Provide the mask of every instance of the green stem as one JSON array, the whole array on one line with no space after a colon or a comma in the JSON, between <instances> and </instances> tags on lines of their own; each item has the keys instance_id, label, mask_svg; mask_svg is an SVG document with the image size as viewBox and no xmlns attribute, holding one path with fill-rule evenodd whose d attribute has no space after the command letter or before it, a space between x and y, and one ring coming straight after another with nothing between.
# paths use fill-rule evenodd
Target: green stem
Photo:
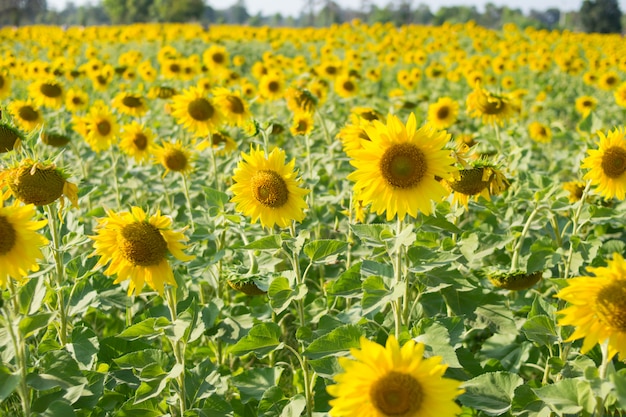
<instances>
[{"instance_id":1,"label":"green stem","mask_svg":"<svg viewBox=\"0 0 626 417\"><path fill-rule=\"evenodd\" d=\"M61 346L65 346L67 342L67 316L63 289L64 275L64 267L62 259L62 253L60 237L59 225L51 203L45 206L47 214L49 226L52 238L52 251L55 263L55 270L57 291L58 309L60 320L60 324L61 328L59 332L59 337Z\"/></svg>"},{"instance_id":2,"label":"green stem","mask_svg":"<svg viewBox=\"0 0 626 417\"><path fill-rule=\"evenodd\" d=\"M393 310L395 318L395 332L396 339L399 339L400 332L403 321L403 311L406 306L403 306L407 303L408 293L408 283L405 283L405 291L404 296L400 299L396 300ZM395 256L392 260L393 261L395 285L399 285L403 279L402 266L403 252L402 248L399 244ZM403 226L403 220L398 217L396 235L396 239L398 239L402 232Z\"/></svg>"},{"instance_id":3,"label":"green stem","mask_svg":"<svg viewBox=\"0 0 626 417\"><path fill-rule=\"evenodd\" d=\"M312 164L311 151L310 136L305 134L306 158L307 162L308 178L311 183L310 191L309 196L309 206L314 214L315 213L314 202L314 194L313 173L313 168Z\"/></svg>"},{"instance_id":4,"label":"green stem","mask_svg":"<svg viewBox=\"0 0 626 417\"><path fill-rule=\"evenodd\" d=\"M212 166L213 170L213 174L214 188L219 191L221 191L221 183L219 180L219 176L217 160L216 150L212 145L212 133L209 133L209 141L211 144L210 149Z\"/></svg>"},{"instance_id":5,"label":"green stem","mask_svg":"<svg viewBox=\"0 0 626 417\"><path fill-rule=\"evenodd\" d=\"M192 210L192 205L189 193L189 185L187 181L185 174L181 174L183 179L183 185L184 193L186 200L187 206L189 213L189 218L192 234L195 230L195 227L194 218Z\"/></svg>"},{"instance_id":6,"label":"green stem","mask_svg":"<svg viewBox=\"0 0 626 417\"><path fill-rule=\"evenodd\" d=\"M183 416L187 409L186 404L185 369L185 359L186 343L183 336L180 340L174 341L170 340L177 364L181 366L181 372L177 377L179 402L180 406L180 411L179 415ZM177 313L175 288L168 286L165 291L165 295L173 324L177 319Z\"/></svg>"},{"instance_id":7,"label":"green stem","mask_svg":"<svg viewBox=\"0 0 626 417\"><path fill-rule=\"evenodd\" d=\"M530 214L518 239L514 248L511 263L510 271L513 272L518 269L519 259L525 238L528 232L535 217L544 206L539 206L539 202L535 202L535 206L533 210Z\"/></svg>"},{"instance_id":8,"label":"green stem","mask_svg":"<svg viewBox=\"0 0 626 417\"><path fill-rule=\"evenodd\" d=\"M8 321L6 327L12 340L15 352L17 364L20 370L20 382L18 388L18 394L21 400L24 417L30 417L31 413L30 404L31 400L30 395L31 392L26 382L28 374L27 364L26 345L17 325L14 329L14 323L18 323L19 311L19 306L17 302L17 294L11 278L7 276L9 290L13 303L14 311L7 306L8 316Z\"/></svg>"},{"instance_id":9,"label":"green stem","mask_svg":"<svg viewBox=\"0 0 626 417\"><path fill-rule=\"evenodd\" d=\"M299 253L294 249L291 253L291 261L294 272L296 279L296 283L299 287L303 282L303 278L300 267L299 262ZM301 299L296 301L296 305L300 322L300 326L306 326L303 300ZM290 230L291 234L294 239L296 238L295 224L293 222L290 226Z\"/></svg>"},{"instance_id":10,"label":"green stem","mask_svg":"<svg viewBox=\"0 0 626 417\"><path fill-rule=\"evenodd\" d=\"M121 207L121 200L120 196L119 185L117 175L117 162L118 158L114 149L112 147L112 153L111 151L112 159L112 175L114 183L115 194L117 207L119 210Z\"/></svg>"},{"instance_id":11,"label":"green stem","mask_svg":"<svg viewBox=\"0 0 626 417\"><path fill-rule=\"evenodd\" d=\"M578 206L576 210L572 219L572 233L570 237L569 246L569 250L564 269L563 276L565 279L569 278L570 270L574 252L574 246L571 238L578 235L580 226L579 223L579 219L589 191L591 186L591 181L588 181L582 194L581 198L578 202Z\"/></svg>"},{"instance_id":12,"label":"green stem","mask_svg":"<svg viewBox=\"0 0 626 417\"><path fill-rule=\"evenodd\" d=\"M309 369L308 362L293 348L287 344L283 344L287 349L292 352L297 359L299 363L303 373L304 384L306 405L306 417L312 417L313 409L313 401L312 384L311 377L309 373Z\"/></svg>"},{"instance_id":13,"label":"green stem","mask_svg":"<svg viewBox=\"0 0 626 417\"><path fill-rule=\"evenodd\" d=\"M607 375L608 365L610 361L609 357L608 346L608 341L601 344L602 358L602 362L599 368L599 377L601 381L605 380ZM596 399L596 411L594 417L603 417L605 409L604 406L604 398L598 396Z\"/></svg>"}]
</instances>

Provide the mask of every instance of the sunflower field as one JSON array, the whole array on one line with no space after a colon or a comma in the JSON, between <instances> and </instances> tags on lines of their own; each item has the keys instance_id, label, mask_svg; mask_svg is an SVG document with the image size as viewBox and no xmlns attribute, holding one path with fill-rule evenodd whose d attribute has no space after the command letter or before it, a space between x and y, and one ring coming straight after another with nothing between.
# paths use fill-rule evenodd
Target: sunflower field
<instances>
[{"instance_id":1,"label":"sunflower field","mask_svg":"<svg viewBox=\"0 0 626 417\"><path fill-rule=\"evenodd\" d=\"M626 414L626 165L626 45L620 35L597 35L506 26L498 31L471 24L399 27L355 21L326 28L285 28L159 24L99 27L32 27L0 28L0 416L93 417L278 417L617 416Z\"/></svg>"}]
</instances>

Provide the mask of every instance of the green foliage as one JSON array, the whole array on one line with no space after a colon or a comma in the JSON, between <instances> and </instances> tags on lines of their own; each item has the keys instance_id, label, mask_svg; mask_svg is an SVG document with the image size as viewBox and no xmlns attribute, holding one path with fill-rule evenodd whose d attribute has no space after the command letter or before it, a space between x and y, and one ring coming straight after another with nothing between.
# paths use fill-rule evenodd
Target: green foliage
<instances>
[{"instance_id":1,"label":"green foliage","mask_svg":"<svg viewBox=\"0 0 626 417\"><path fill-rule=\"evenodd\" d=\"M596 33L621 33L622 29L621 17L622 13L617 0L584 0L580 10L581 19L584 27L587 32Z\"/></svg>"}]
</instances>

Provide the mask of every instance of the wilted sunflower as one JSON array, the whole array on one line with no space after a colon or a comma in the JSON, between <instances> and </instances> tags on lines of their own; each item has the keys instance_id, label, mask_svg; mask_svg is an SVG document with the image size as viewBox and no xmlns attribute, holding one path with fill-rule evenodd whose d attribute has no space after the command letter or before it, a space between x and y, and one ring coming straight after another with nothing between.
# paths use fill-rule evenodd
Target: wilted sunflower
<instances>
[{"instance_id":1,"label":"wilted sunflower","mask_svg":"<svg viewBox=\"0 0 626 417\"><path fill-rule=\"evenodd\" d=\"M207 97L203 91L196 87L190 87L181 94L173 97L172 114L176 119L178 124L182 124L185 128L193 133L197 136L208 136L209 133L219 128L222 122L223 118L222 110L211 100Z\"/></svg>"},{"instance_id":2,"label":"wilted sunflower","mask_svg":"<svg viewBox=\"0 0 626 417\"><path fill-rule=\"evenodd\" d=\"M551 142L552 136L552 132L549 126L546 125L537 121L533 121L528 127L529 135L534 141L541 143L547 143Z\"/></svg>"},{"instance_id":3,"label":"wilted sunflower","mask_svg":"<svg viewBox=\"0 0 626 417\"><path fill-rule=\"evenodd\" d=\"M589 96L585 95L585 96L578 97L575 101L575 107L576 111L583 116L586 116L597 107L598 102L596 98Z\"/></svg>"},{"instance_id":4,"label":"wilted sunflower","mask_svg":"<svg viewBox=\"0 0 626 417\"><path fill-rule=\"evenodd\" d=\"M182 261L188 261L194 258L183 253L186 248L184 243L187 239L181 231L171 231L171 218L161 215L159 210L151 216L138 207L132 207L130 212L119 212L107 211L108 217L99 220L97 228L97 235L90 238L94 240L94 251L91 256L101 256L95 268L99 268L111 263L104 273L109 276L117 275L114 283L120 283L129 279L128 295L139 294L146 284L162 295L166 284L176 287L173 272L167 259L167 254L171 253L174 257Z\"/></svg>"},{"instance_id":5,"label":"wilted sunflower","mask_svg":"<svg viewBox=\"0 0 626 417\"><path fill-rule=\"evenodd\" d=\"M490 201L490 196L499 194L508 189L510 183L502 172L495 167L494 165L484 161L477 161L472 168L462 169L454 173L454 179L450 180L442 180L446 186L450 188L454 193L454 201L457 201L468 207L469 200L472 196L477 201L480 196Z\"/></svg>"},{"instance_id":6,"label":"wilted sunflower","mask_svg":"<svg viewBox=\"0 0 626 417\"><path fill-rule=\"evenodd\" d=\"M555 296L568 302L570 306L557 312L560 316L557 322L561 325L570 325L575 326L575 332L565 341L571 341L584 338L581 353L585 354L597 344L608 340L608 356L609 360L619 353L619 360L626 360L626 262L620 254L614 252L613 259L608 261L607 267L587 267L588 271L596 277L575 277L567 280L568 286L559 291Z\"/></svg>"},{"instance_id":7,"label":"wilted sunflower","mask_svg":"<svg viewBox=\"0 0 626 417\"><path fill-rule=\"evenodd\" d=\"M209 139L205 139L196 145L196 150L201 151L210 147L212 148L216 155L223 155L231 153L237 149L237 144L232 137L223 131L216 131L211 134Z\"/></svg>"},{"instance_id":8,"label":"wilted sunflower","mask_svg":"<svg viewBox=\"0 0 626 417\"><path fill-rule=\"evenodd\" d=\"M309 90L295 87L289 87L285 93L285 97L288 109L295 113L314 113L317 103L317 98Z\"/></svg>"},{"instance_id":9,"label":"wilted sunflower","mask_svg":"<svg viewBox=\"0 0 626 417\"><path fill-rule=\"evenodd\" d=\"M262 226L271 228L275 225L282 228L289 226L293 220L300 222L305 218L304 209L308 208L303 196L309 193L307 189L300 188L301 180L297 178L298 171L294 171L295 159L288 163L285 162L286 156L283 150L274 148L267 158L264 151L259 149L251 149L250 154L242 153L242 160L238 164L233 176L233 184L229 189L234 195L230 202L236 203L236 210L251 218L253 224L260 220Z\"/></svg>"},{"instance_id":10,"label":"wilted sunflower","mask_svg":"<svg viewBox=\"0 0 626 417\"><path fill-rule=\"evenodd\" d=\"M314 123L312 115L308 113L295 113L293 118L293 122L290 131L294 136L302 135L301 136L307 135L311 133L313 129Z\"/></svg>"},{"instance_id":11,"label":"wilted sunflower","mask_svg":"<svg viewBox=\"0 0 626 417\"><path fill-rule=\"evenodd\" d=\"M372 203L371 209L378 214L385 212L388 222L396 215L402 220L407 214L415 218L418 211L427 214L431 213L431 202L440 200L449 193L434 177L450 179L456 169L451 166L455 163L448 150L443 149L450 137L445 131L437 131L425 125L418 130L415 116L412 112L405 126L395 115L389 114L386 125L376 120L371 126L364 127L370 141L361 141L363 149L354 151L354 156L350 163L357 169L347 177L355 182L354 186L366 205Z\"/></svg>"},{"instance_id":12,"label":"wilted sunflower","mask_svg":"<svg viewBox=\"0 0 626 417\"><path fill-rule=\"evenodd\" d=\"M121 140L119 145L121 150L139 163L142 163L148 160L154 151L154 134L151 129L144 126L135 121L128 125L122 126Z\"/></svg>"},{"instance_id":13,"label":"wilted sunflower","mask_svg":"<svg viewBox=\"0 0 626 417\"><path fill-rule=\"evenodd\" d=\"M606 135L602 132L598 132L600 139L598 145L598 149L591 149L587 150L588 156L582 161L581 168L590 170L582 177L586 180L591 180L592 185L596 186L599 193L608 200L614 197L620 200L624 199L626 195L626 133L623 127L612 130Z\"/></svg>"},{"instance_id":14,"label":"wilted sunflower","mask_svg":"<svg viewBox=\"0 0 626 417\"><path fill-rule=\"evenodd\" d=\"M149 109L145 99L142 95L138 94L134 94L127 92L120 92L113 98L112 102L112 106L118 110L122 113L127 115L136 117L140 117L146 114Z\"/></svg>"},{"instance_id":15,"label":"wilted sunflower","mask_svg":"<svg viewBox=\"0 0 626 417\"><path fill-rule=\"evenodd\" d=\"M518 101L508 94L496 94L479 87L478 83L473 92L469 94L466 101L467 111L471 117L482 119L483 123L490 124L497 123L501 125L507 120L515 117L520 109Z\"/></svg>"},{"instance_id":16,"label":"wilted sunflower","mask_svg":"<svg viewBox=\"0 0 626 417\"><path fill-rule=\"evenodd\" d=\"M459 414L462 410L455 402L455 398L462 393L461 382L443 377L447 367L439 356L424 357L424 345L409 339L401 348L393 335L389 335L385 347L362 337L360 341L361 349L349 349L354 359L343 357L338 358L343 372L334 376L335 384L327 387L327 392L335 398L329 401L331 408L328 415L335 417L357 416L362 417L390 417L394 416L411 417L451 417Z\"/></svg>"},{"instance_id":17,"label":"wilted sunflower","mask_svg":"<svg viewBox=\"0 0 626 417\"><path fill-rule=\"evenodd\" d=\"M156 146L155 149L154 154L157 160L165 169L163 176L164 178L170 171L179 172L183 175L187 175L192 171L191 160L192 155L179 141L172 143L164 141L163 146Z\"/></svg>"},{"instance_id":18,"label":"wilted sunflower","mask_svg":"<svg viewBox=\"0 0 626 417\"><path fill-rule=\"evenodd\" d=\"M17 100L10 102L7 108L13 117L14 123L22 129L29 132L41 126L44 122L41 111L36 106L32 100L28 99L29 100Z\"/></svg>"},{"instance_id":19,"label":"wilted sunflower","mask_svg":"<svg viewBox=\"0 0 626 417\"><path fill-rule=\"evenodd\" d=\"M64 102L64 89L62 84L54 78L47 78L47 77L38 80L30 84L28 88L29 95L38 106L47 107L54 109L60 108Z\"/></svg>"},{"instance_id":20,"label":"wilted sunflower","mask_svg":"<svg viewBox=\"0 0 626 417\"><path fill-rule=\"evenodd\" d=\"M241 127L245 125L250 119L252 117L246 100L242 98L240 93L236 91L231 91L222 87L213 89L213 100L217 108L219 108L228 124Z\"/></svg>"},{"instance_id":21,"label":"wilted sunflower","mask_svg":"<svg viewBox=\"0 0 626 417\"><path fill-rule=\"evenodd\" d=\"M16 199L11 206L5 206L0 192L0 287L5 287L8 279L12 278L18 281L22 281L30 271L39 271L39 259L44 259L40 248L48 243L47 239L35 231L47 225L47 220L32 220L36 213L33 205L21 205Z\"/></svg>"},{"instance_id":22,"label":"wilted sunflower","mask_svg":"<svg viewBox=\"0 0 626 417\"><path fill-rule=\"evenodd\" d=\"M0 123L0 154L8 152L18 148L23 140L23 136L21 132L15 128L5 123Z\"/></svg>"},{"instance_id":23,"label":"wilted sunflower","mask_svg":"<svg viewBox=\"0 0 626 417\"><path fill-rule=\"evenodd\" d=\"M32 204L38 206L49 205L61 197L61 206L65 205L63 196L68 197L73 207L78 207L78 189L76 185L67 181L68 175L54 165L54 164L35 162L29 159L25 159L16 166L0 171L0 189L8 187L13 195L19 200L26 204Z\"/></svg>"},{"instance_id":24,"label":"wilted sunflower","mask_svg":"<svg viewBox=\"0 0 626 417\"><path fill-rule=\"evenodd\" d=\"M437 129L446 129L451 126L456 122L458 114L459 106L458 102L449 97L442 97L438 99L436 103L429 105L427 121L430 124Z\"/></svg>"}]
</instances>

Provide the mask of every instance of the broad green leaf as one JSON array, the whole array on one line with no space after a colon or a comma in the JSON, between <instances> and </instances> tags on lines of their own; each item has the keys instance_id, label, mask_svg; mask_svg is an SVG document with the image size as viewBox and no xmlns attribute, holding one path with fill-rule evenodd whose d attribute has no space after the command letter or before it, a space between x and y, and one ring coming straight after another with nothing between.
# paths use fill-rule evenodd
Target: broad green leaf
<instances>
[{"instance_id":1,"label":"broad green leaf","mask_svg":"<svg viewBox=\"0 0 626 417\"><path fill-rule=\"evenodd\" d=\"M171 358L162 350L158 349L146 349L141 351L131 352L113 360L120 368L131 369L142 369L148 365L159 364L163 369L167 368Z\"/></svg>"},{"instance_id":2,"label":"broad green leaf","mask_svg":"<svg viewBox=\"0 0 626 417\"><path fill-rule=\"evenodd\" d=\"M310 359L319 359L329 356L333 356L339 353L346 352L351 348L358 348L360 345L360 339L362 332L357 326L349 324L335 329L329 333L313 341L302 354Z\"/></svg>"},{"instance_id":3,"label":"broad green leaf","mask_svg":"<svg viewBox=\"0 0 626 417\"><path fill-rule=\"evenodd\" d=\"M283 370L283 368L277 367L271 368L255 368L249 369L240 374L233 377L230 380L235 387L239 390L242 403L246 404L252 399L259 401L263 398L267 390L278 385L279 380Z\"/></svg>"},{"instance_id":4,"label":"broad green leaf","mask_svg":"<svg viewBox=\"0 0 626 417\"><path fill-rule=\"evenodd\" d=\"M264 393L259 403L258 410L259 414L264 416L269 415L277 415L283 409L286 402L282 388L278 386L274 386L267 389Z\"/></svg>"},{"instance_id":5,"label":"broad green leaf","mask_svg":"<svg viewBox=\"0 0 626 417\"><path fill-rule=\"evenodd\" d=\"M415 340L425 344L432 355L441 356L445 364L452 368L461 368L461 364L459 362L454 349L451 345L450 340L450 334L447 328L441 324L436 322L434 322L423 329L424 333L416 337Z\"/></svg>"},{"instance_id":6,"label":"broad green leaf","mask_svg":"<svg viewBox=\"0 0 626 417\"><path fill-rule=\"evenodd\" d=\"M94 301L98 296L98 292L93 287L89 279L86 277L75 283L75 287L72 292L68 304L68 315L71 316L84 314L89 306L94 306L95 308Z\"/></svg>"},{"instance_id":7,"label":"broad green leaf","mask_svg":"<svg viewBox=\"0 0 626 417\"><path fill-rule=\"evenodd\" d=\"M15 389L18 385L21 378L19 372L15 373L11 373L7 367L0 365L0 401L3 401L10 396Z\"/></svg>"},{"instance_id":8,"label":"broad green leaf","mask_svg":"<svg viewBox=\"0 0 626 417\"><path fill-rule=\"evenodd\" d=\"M222 396L218 395L212 395L204 399L204 405L201 410L203 417L224 417L231 416L232 410L231 406ZM191 413L185 413L185 417L196 417L196 415Z\"/></svg>"},{"instance_id":9,"label":"broad green leaf","mask_svg":"<svg viewBox=\"0 0 626 417\"><path fill-rule=\"evenodd\" d=\"M436 217L432 215L428 216L424 216L423 226L432 226L439 229L453 233L460 234L464 232L455 225L442 217Z\"/></svg>"},{"instance_id":10,"label":"broad green leaf","mask_svg":"<svg viewBox=\"0 0 626 417\"><path fill-rule=\"evenodd\" d=\"M346 297L357 296L361 294L361 287L362 283L361 278L360 263L358 263L353 265L347 270L342 273L339 278L331 283L328 288L328 294L334 296L339 296Z\"/></svg>"},{"instance_id":11,"label":"broad green leaf","mask_svg":"<svg viewBox=\"0 0 626 417\"><path fill-rule=\"evenodd\" d=\"M26 316L22 317L19 324L19 330L24 338L28 338L42 328L47 327L53 317L53 313L41 313L36 315Z\"/></svg>"},{"instance_id":12,"label":"broad green leaf","mask_svg":"<svg viewBox=\"0 0 626 417\"><path fill-rule=\"evenodd\" d=\"M306 406L306 400L303 394L297 394L289 400L288 404L284 407L280 416L281 417L300 417L302 414Z\"/></svg>"},{"instance_id":13,"label":"broad green leaf","mask_svg":"<svg viewBox=\"0 0 626 417\"><path fill-rule=\"evenodd\" d=\"M393 278L394 274L392 265L384 263L376 262L371 260L365 259L361 265L361 271L362 277L377 276L388 278Z\"/></svg>"},{"instance_id":14,"label":"broad green leaf","mask_svg":"<svg viewBox=\"0 0 626 417\"><path fill-rule=\"evenodd\" d=\"M385 279L379 276L370 276L363 281L362 287L363 293L361 305L365 315L384 308L389 302L396 300L404 294L405 282L394 282L390 279Z\"/></svg>"},{"instance_id":15,"label":"broad green leaf","mask_svg":"<svg viewBox=\"0 0 626 417\"><path fill-rule=\"evenodd\" d=\"M392 235L391 226L384 224L355 224L350 226L354 234L368 246L377 247L385 246L385 238Z\"/></svg>"},{"instance_id":16,"label":"broad green leaf","mask_svg":"<svg viewBox=\"0 0 626 417\"><path fill-rule=\"evenodd\" d=\"M336 375L342 372L343 368L340 366L336 356L327 356L320 359L312 359L308 362L318 375L324 378L328 379L332 379Z\"/></svg>"},{"instance_id":17,"label":"broad green leaf","mask_svg":"<svg viewBox=\"0 0 626 417\"><path fill-rule=\"evenodd\" d=\"M280 249L282 245L282 240L280 235L275 234L273 235L269 235L243 246L243 249L262 250L273 250Z\"/></svg>"},{"instance_id":18,"label":"broad green leaf","mask_svg":"<svg viewBox=\"0 0 626 417\"><path fill-rule=\"evenodd\" d=\"M168 374L163 373L159 374L155 373L155 377L149 380L143 380L138 388L137 388L134 399L134 404L138 404L160 395L167 385L170 380L179 376L183 370L183 366L180 364L175 364L172 369Z\"/></svg>"},{"instance_id":19,"label":"broad green leaf","mask_svg":"<svg viewBox=\"0 0 626 417\"><path fill-rule=\"evenodd\" d=\"M303 250L306 255L311 259L311 262L316 262L324 259L329 256L341 253L348 247L348 243L344 241L334 240L318 240L307 243Z\"/></svg>"},{"instance_id":20,"label":"broad green leaf","mask_svg":"<svg viewBox=\"0 0 626 417\"><path fill-rule=\"evenodd\" d=\"M48 406L46 411L40 414L40 417L61 417L59 416L68 417L72 417L76 415L73 408L70 403L63 401L58 400L50 403Z\"/></svg>"},{"instance_id":21,"label":"broad green leaf","mask_svg":"<svg viewBox=\"0 0 626 417\"><path fill-rule=\"evenodd\" d=\"M626 370L621 370L614 373L609 374L609 379L614 385L615 389L614 391L617 401L623 409L626 409Z\"/></svg>"},{"instance_id":22,"label":"broad green leaf","mask_svg":"<svg viewBox=\"0 0 626 417\"><path fill-rule=\"evenodd\" d=\"M590 386L589 381L577 379L564 379L553 384L534 389L533 392L553 411L560 414L580 414L583 410L589 413L593 412L595 405L594 397Z\"/></svg>"},{"instance_id":23,"label":"broad green leaf","mask_svg":"<svg viewBox=\"0 0 626 417\"><path fill-rule=\"evenodd\" d=\"M292 300L298 300L303 298L306 294L308 290L305 284L300 285L294 290L286 277L281 277L274 278L268 287L268 294L270 305L276 314L279 314L287 308L288 308Z\"/></svg>"},{"instance_id":24,"label":"broad green leaf","mask_svg":"<svg viewBox=\"0 0 626 417\"><path fill-rule=\"evenodd\" d=\"M99 344L97 336L92 330L83 326L73 328L71 336L71 343L68 343L66 347L67 349L78 364L80 369L85 370L90 370L95 361L99 348Z\"/></svg>"},{"instance_id":25,"label":"broad green leaf","mask_svg":"<svg viewBox=\"0 0 626 417\"><path fill-rule=\"evenodd\" d=\"M163 329L171 324L169 320L163 317L157 318L149 318L133 325L132 325L121 332L117 337L128 340L135 340L144 338L149 339L155 338L163 334Z\"/></svg>"},{"instance_id":26,"label":"broad green leaf","mask_svg":"<svg viewBox=\"0 0 626 417\"><path fill-rule=\"evenodd\" d=\"M522 327L522 330L528 339L529 340L537 343L541 346L551 346L558 341L559 337L557 331L554 321L547 316L543 315L536 315L527 320Z\"/></svg>"},{"instance_id":27,"label":"broad green leaf","mask_svg":"<svg viewBox=\"0 0 626 417\"><path fill-rule=\"evenodd\" d=\"M18 296L20 313L25 316L34 314L39 311L46 294L45 280L41 277L36 277L26 281L24 285L20 287Z\"/></svg>"},{"instance_id":28,"label":"broad green leaf","mask_svg":"<svg viewBox=\"0 0 626 417\"><path fill-rule=\"evenodd\" d=\"M87 385L87 380L81 372L77 363L66 350L57 350L46 353L39 361L40 374L30 373L27 377L27 383L36 390L43 391L58 387L67 390L75 386Z\"/></svg>"},{"instance_id":29,"label":"broad green leaf","mask_svg":"<svg viewBox=\"0 0 626 417\"><path fill-rule=\"evenodd\" d=\"M203 187L203 192L206 200L209 205L218 207L221 210L223 210L225 205L229 200L229 196L225 193L209 187Z\"/></svg>"},{"instance_id":30,"label":"broad green leaf","mask_svg":"<svg viewBox=\"0 0 626 417\"><path fill-rule=\"evenodd\" d=\"M464 405L484 412L489 415L496 416L506 413L511 407L515 389L523 383L523 379L517 375L506 372L495 372L483 374L463 383L462 386L466 392L459 397L459 401Z\"/></svg>"},{"instance_id":31,"label":"broad green leaf","mask_svg":"<svg viewBox=\"0 0 626 417\"><path fill-rule=\"evenodd\" d=\"M270 322L255 325L249 332L249 333L236 343L230 350L234 355L242 355L253 352L259 357L263 357L281 346L280 338L281 336L281 329L277 324Z\"/></svg>"}]
</instances>

